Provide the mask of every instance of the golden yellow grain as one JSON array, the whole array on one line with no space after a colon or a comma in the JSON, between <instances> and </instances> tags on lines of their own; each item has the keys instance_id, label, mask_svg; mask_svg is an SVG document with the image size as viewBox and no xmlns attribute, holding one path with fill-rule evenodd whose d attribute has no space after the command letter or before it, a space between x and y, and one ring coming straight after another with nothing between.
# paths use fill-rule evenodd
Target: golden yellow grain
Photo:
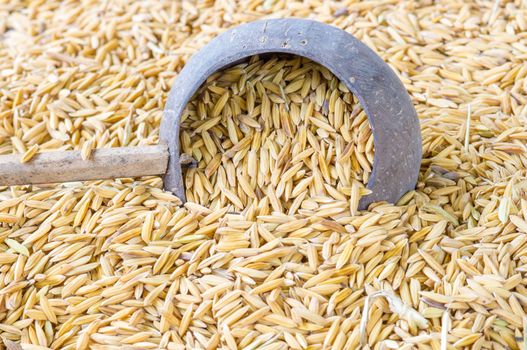
<instances>
[{"instance_id":1,"label":"golden yellow grain","mask_svg":"<svg viewBox=\"0 0 527 350\"><path fill-rule=\"evenodd\" d=\"M443 349L454 346L480 349L521 347L525 334L525 236L527 222L525 138L525 100L523 93L527 71L524 59L525 4L519 2L483 4L475 2L318 2L316 15L305 2L164 2L132 3L119 1L97 3L11 2L0 6L5 23L0 22L0 154L55 150L79 150L86 159L93 148L156 144L162 112L172 81L188 58L220 31L237 24L271 15L278 17L309 17L339 26L362 40L388 62L407 88L421 121L423 160L417 189L404 195L395 206L378 202L365 211L356 210L373 165L374 142L366 115L350 92L325 68L304 59L281 56L253 58L211 76L189 106L182 120L181 146L190 161L184 172L189 204L180 208L178 199L162 190L160 177L0 189L0 337L5 347L43 348L117 348L127 344L142 348L185 348L308 349L322 347L340 349L366 348ZM378 299L368 307L368 321L361 327L365 297L379 291L398 297L391 301ZM420 329L411 310L425 316L429 325Z\"/></svg>"},{"instance_id":2,"label":"golden yellow grain","mask_svg":"<svg viewBox=\"0 0 527 350\"><path fill-rule=\"evenodd\" d=\"M346 141L348 153L355 152L358 156L367 150L372 153L374 148L359 144L370 139L371 131L355 98L325 69L305 59L286 57L274 57L264 60L254 57L249 61L213 75L190 102L183 118L181 140L183 152L193 157L198 165L185 171L187 198L215 207L223 206L230 203L241 209L255 199L259 201L269 199L273 208L280 211L287 207L292 214L302 205L302 200L294 200L302 195L305 199L314 195L325 195L329 198L345 199L341 192L349 183L349 177L354 176L361 182L368 180L373 154L363 157L351 173L351 157L339 157L340 148ZM353 114L359 114L361 123L349 122ZM360 191L353 189L353 200L358 202ZM363 174L362 165L368 170ZM341 169L340 174L335 172L336 168ZM202 179L207 179L206 187Z\"/></svg>"},{"instance_id":3,"label":"golden yellow grain","mask_svg":"<svg viewBox=\"0 0 527 350\"><path fill-rule=\"evenodd\" d=\"M29 162L37 153L39 149L39 145L37 144L36 144L27 149L27 150L22 156L20 159L20 162L23 163Z\"/></svg>"},{"instance_id":4,"label":"golden yellow grain","mask_svg":"<svg viewBox=\"0 0 527 350\"><path fill-rule=\"evenodd\" d=\"M91 158L91 155L93 151L94 146L92 140L91 140L83 143L81 149L81 156L83 160L87 160Z\"/></svg>"}]
</instances>

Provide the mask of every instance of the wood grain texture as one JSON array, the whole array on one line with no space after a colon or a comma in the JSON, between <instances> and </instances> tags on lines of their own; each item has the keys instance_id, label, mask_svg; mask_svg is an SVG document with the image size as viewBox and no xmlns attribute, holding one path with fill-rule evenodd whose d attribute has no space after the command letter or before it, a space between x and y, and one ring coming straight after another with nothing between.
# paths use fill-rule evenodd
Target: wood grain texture
<instances>
[{"instance_id":1,"label":"wood grain texture","mask_svg":"<svg viewBox=\"0 0 527 350\"><path fill-rule=\"evenodd\" d=\"M89 160L82 160L80 151L50 152L38 154L28 163L20 163L21 155L12 155L0 156L0 186L50 183L89 180L158 175L165 174L168 161L168 152L166 144L159 145L136 147L106 148L96 149Z\"/></svg>"}]
</instances>

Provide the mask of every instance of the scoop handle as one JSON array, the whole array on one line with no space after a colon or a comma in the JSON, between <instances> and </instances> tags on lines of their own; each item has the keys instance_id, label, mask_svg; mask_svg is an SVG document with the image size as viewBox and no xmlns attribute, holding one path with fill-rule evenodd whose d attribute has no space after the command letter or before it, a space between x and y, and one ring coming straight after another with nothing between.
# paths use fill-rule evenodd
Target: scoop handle
<instances>
[{"instance_id":1,"label":"scoop handle","mask_svg":"<svg viewBox=\"0 0 527 350\"><path fill-rule=\"evenodd\" d=\"M0 156L0 186L53 183L89 180L107 179L165 174L169 156L167 146L163 144L149 146L133 147L105 148L95 149L88 160L82 159L80 151L54 151L37 154L27 163L20 163L21 154Z\"/></svg>"}]
</instances>

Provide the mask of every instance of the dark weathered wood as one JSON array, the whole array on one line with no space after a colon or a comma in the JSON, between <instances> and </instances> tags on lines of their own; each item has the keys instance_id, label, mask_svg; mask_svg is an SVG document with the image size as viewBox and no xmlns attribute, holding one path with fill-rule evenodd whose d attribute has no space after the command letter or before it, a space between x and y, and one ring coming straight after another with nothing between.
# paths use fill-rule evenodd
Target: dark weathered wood
<instances>
[{"instance_id":1,"label":"dark weathered wood","mask_svg":"<svg viewBox=\"0 0 527 350\"><path fill-rule=\"evenodd\" d=\"M255 54L274 53L286 53L306 57L326 67L344 83L359 100L367 115L374 135L375 155L372 174L367 186L373 193L362 198L359 207L364 208L373 202L382 200L394 203L406 192L414 188L418 177L422 151L419 121L410 99L402 83L388 65L373 51L347 32L332 26L310 20L298 19L273 19L253 22L239 26L227 31L214 39L189 60L176 79L169 94L160 131L160 138L169 145L170 157L168 169L164 179L165 189L172 191L181 199L185 200L185 192L179 159L180 151L179 139L180 119L185 106L200 86L212 73L236 63Z\"/></svg>"},{"instance_id":2,"label":"dark weathered wood","mask_svg":"<svg viewBox=\"0 0 527 350\"><path fill-rule=\"evenodd\" d=\"M21 155L12 155L0 156L0 186L50 183L89 180L134 177L149 175L160 175L166 172L168 160L168 152L166 144L149 146L95 149L89 160L83 160L79 151L49 152L38 154L28 163L20 163Z\"/></svg>"}]
</instances>

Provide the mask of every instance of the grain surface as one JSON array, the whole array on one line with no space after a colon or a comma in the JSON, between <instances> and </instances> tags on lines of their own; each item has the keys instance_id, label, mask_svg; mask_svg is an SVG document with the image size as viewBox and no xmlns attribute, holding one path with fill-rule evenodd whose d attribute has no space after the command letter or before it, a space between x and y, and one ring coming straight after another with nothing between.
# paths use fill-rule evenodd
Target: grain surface
<instances>
[{"instance_id":1,"label":"grain surface","mask_svg":"<svg viewBox=\"0 0 527 350\"><path fill-rule=\"evenodd\" d=\"M189 103L181 119L180 143L182 151L192 161L184 170L186 199L216 209L230 204L240 211L253 202L269 201L275 210L295 214L304 203L316 197L331 201L335 200L357 202L364 193L371 172L374 154L373 137L367 118L358 101L338 79L325 68L309 60L291 56L273 56L264 59L254 56L246 62L216 73L208 78Z\"/></svg>"},{"instance_id":2,"label":"grain surface","mask_svg":"<svg viewBox=\"0 0 527 350\"><path fill-rule=\"evenodd\" d=\"M235 25L257 19L292 16L316 19L349 31L378 53L401 78L411 97L421 121L424 157L417 189L405 195L396 205L377 203L359 212L349 196L360 191L358 181L324 194L304 197L299 206L281 196L259 197L252 177L209 199L194 186L196 200L181 206L176 197L162 191L159 177L27 187L0 188L0 343L8 349L178 349L525 349L527 297L526 97L527 5L522 1L351 1L222 0L218 1L25 1L0 1L0 154L18 153L30 163L33 155L52 150L78 150L87 159L95 148L157 144L162 109L173 79L189 57L215 35ZM211 91L212 114L223 115L230 96L220 91ZM222 134L243 141L244 131L230 134L228 123ZM256 194L236 201L240 188ZM314 133L317 144L324 137Z\"/></svg>"}]
</instances>

